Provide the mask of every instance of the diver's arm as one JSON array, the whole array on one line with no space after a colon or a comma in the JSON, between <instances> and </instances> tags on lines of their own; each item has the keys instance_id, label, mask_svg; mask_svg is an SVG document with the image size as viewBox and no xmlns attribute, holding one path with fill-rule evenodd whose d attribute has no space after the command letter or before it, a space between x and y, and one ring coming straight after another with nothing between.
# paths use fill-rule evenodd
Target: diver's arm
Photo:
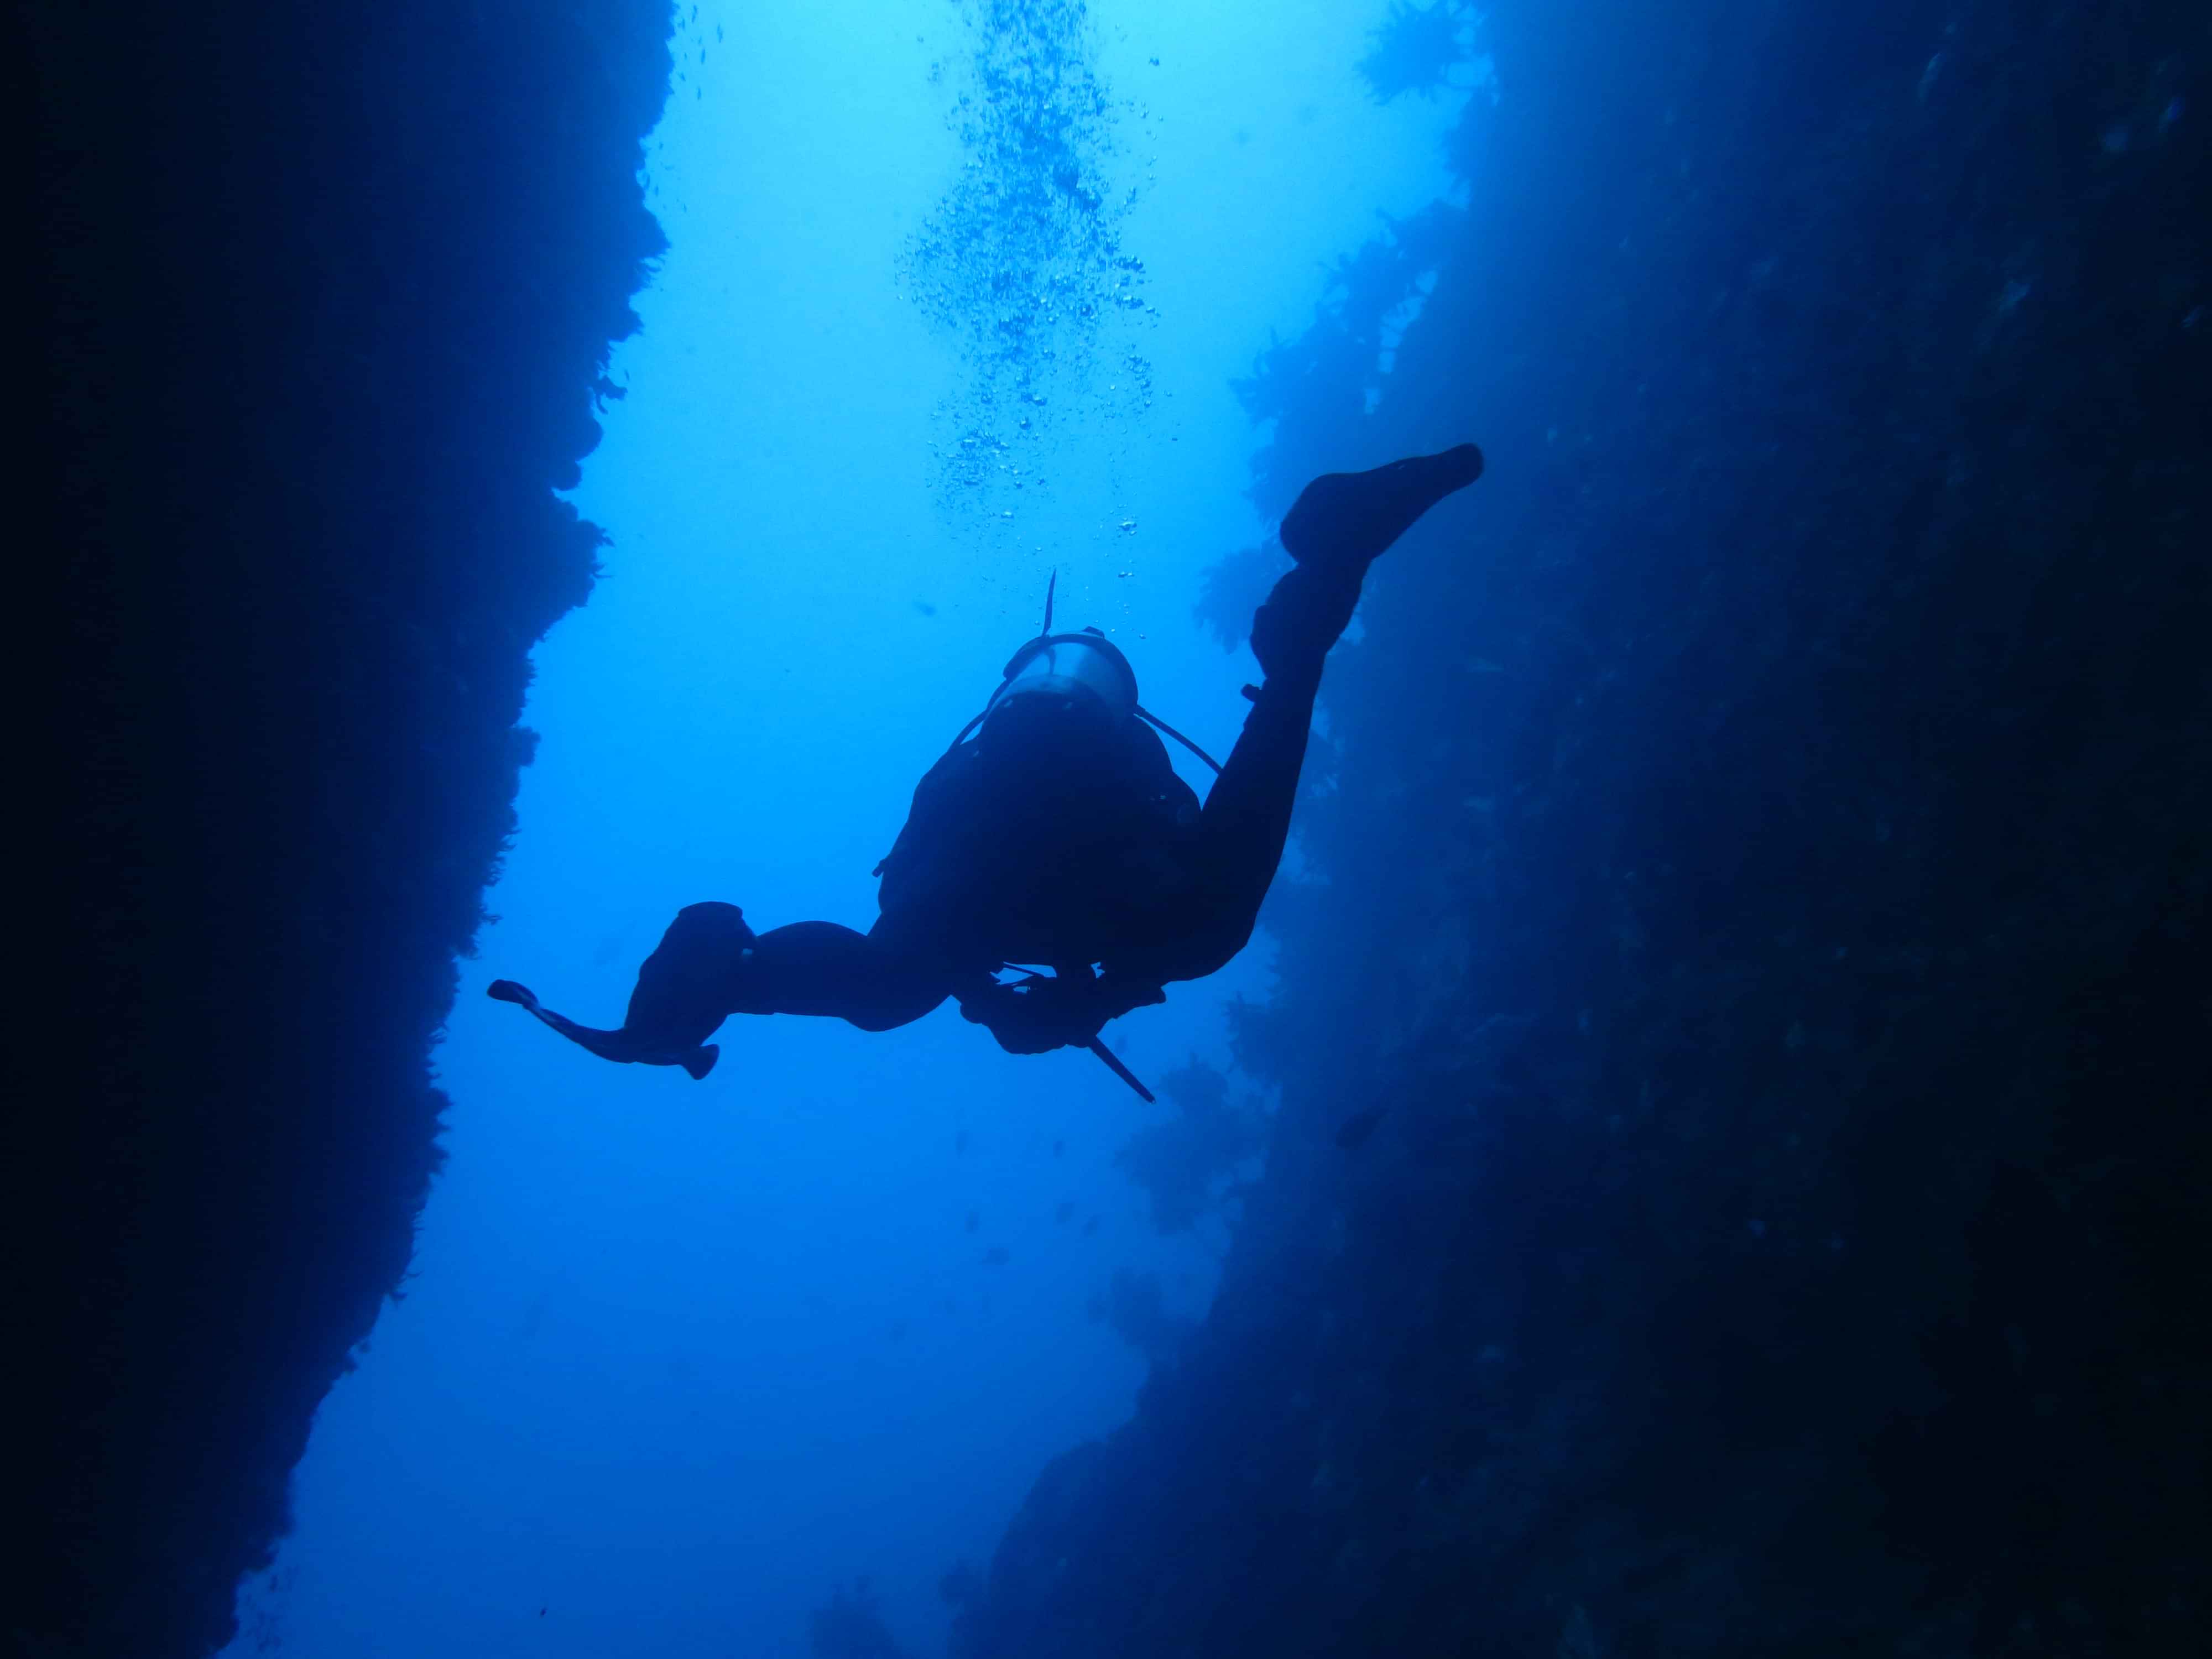
<instances>
[{"instance_id":1,"label":"diver's arm","mask_svg":"<svg viewBox=\"0 0 2212 1659\"><path fill-rule=\"evenodd\" d=\"M1164 992L1159 986L1129 979L1076 974L1033 977L1009 985L986 980L969 985L959 994L963 1017L986 1027L1006 1052L1025 1054L1044 1053L1060 1047L1088 1047L1108 1022L1139 1007L1164 1002Z\"/></svg>"},{"instance_id":2,"label":"diver's arm","mask_svg":"<svg viewBox=\"0 0 2212 1659\"><path fill-rule=\"evenodd\" d=\"M1118 1018L1138 1007L1164 1005L1167 998L1163 985L1135 976L1117 975L1109 970L1102 973L1091 988L1098 1006L1105 1009L1104 1020Z\"/></svg>"}]
</instances>

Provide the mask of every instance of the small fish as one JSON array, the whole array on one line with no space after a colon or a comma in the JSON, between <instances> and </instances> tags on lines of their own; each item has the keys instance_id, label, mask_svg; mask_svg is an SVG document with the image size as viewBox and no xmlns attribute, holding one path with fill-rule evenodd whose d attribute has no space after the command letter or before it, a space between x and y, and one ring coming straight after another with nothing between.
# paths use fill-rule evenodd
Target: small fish
<instances>
[{"instance_id":1,"label":"small fish","mask_svg":"<svg viewBox=\"0 0 2212 1659\"><path fill-rule=\"evenodd\" d=\"M1011 1252L1007 1248L1000 1244L988 1248L981 1259L982 1265L992 1267L1000 1267L1007 1264L1011 1259Z\"/></svg>"},{"instance_id":2,"label":"small fish","mask_svg":"<svg viewBox=\"0 0 2212 1659\"><path fill-rule=\"evenodd\" d=\"M1052 1155L1056 1158L1063 1155L1066 1144L1064 1139L1055 1139L1053 1144Z\"/></svg>"},{"instance_id":3,"label":"small fish","mask_svg":"<svg viewBox=\"0 0 2212 1659\"><path fill-rule=\"evenodd\" d=\"M969 1149L970 1143L969 1131L963 1128L957 1132L954 1149L957 1155L963 1154Z\"/></svg>"},{"instance_id":4,"label":"small fish","mask_svg":"<svg viewBox=\"0 0 2212 1659\"><path fill-rule=\"evenodd\" d=\"M1076 1206L1073 1200L1063 1200L1056 1206L1055 1219L1057 1224L1065 1224L1072 1217Z\"/></svg>"},{"instance_id":5,"label":"small fish","mask_svg":"<svg viewBox=\"0 0 2212 1659\"><path fill-rule=\"evenodd\" d=\"M1355 1151L1366 1142L1388 1111L1387 1106L1364 1109L1344 1121L1335 1134L1336 1146L1347 1152Z\"/></svg>"},{"instance_id":6,"label":"small fish","mask_svg":"<svg viewBox=\"0 0 2212 1659\"><path fill-rule=\"evenodd\" d=\"M973 1234L977 1231L980 1220L979 1211L972 1210L967 1213L964 1222L964 1230L967 1233Z\"/></svg>"},{"instance_id":7,"label":"small fish","mask_svg":"<svg viewBox=\"0 0 2212 1659\"><path fill-rule=\"evenodd\" d=\"M1082 1236L1088 1237L1096 1234L1100 1224L1100 1218L1094 1215L1086 1221L1081 1231Z\"/></svg>"},{"instance_id":8,"label":"small fish","mask_svg":"<svg viewBox=\"0 0 2212 1659\"><path fill-rule=\"evenodd\" d=\"M915 609L921 615L933 617L937 615L937 607L926 601L917 599L913 602Z\"/></svg>"}]
</instances>

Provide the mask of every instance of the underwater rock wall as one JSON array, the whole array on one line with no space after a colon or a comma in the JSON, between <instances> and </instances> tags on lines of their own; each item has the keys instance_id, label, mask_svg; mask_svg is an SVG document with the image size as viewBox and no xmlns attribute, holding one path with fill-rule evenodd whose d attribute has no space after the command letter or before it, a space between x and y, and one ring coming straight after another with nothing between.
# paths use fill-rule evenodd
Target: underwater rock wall
<instances>
[{"instance_id":1,"label":"underwater rock wall","mask_svg":"<svg viewBox=\"0 0 2212 1659\"><path fill-rule=\"evenodd\" d=\"M670 77L667 0L342 6L236 0L216 5L18 8L11 103L27 118L33 192L12 245L27 276L28 404L36 417L17 496L9 690L32 717L18 738L16 952L7 1192L13 1537L0 1623L12 1651L158 1658L204 1653L227 1638L237 1576L267 1557L314 1408L404 1273L443 1108L426 1059L512 821L529 646L590 590L599 533L555 499L599 437L591 399L659 238L636 175Z\"/></svg>"},{"instance_id":2,"label":"underwater rock wall","mask_svg":"<svg viewBox=\"0 0 2212 1659\"><path fill-rule=\"evenodd\" d=\"M1494 55L1499 100L1476 99L1451 140L1473 205L1422 216L1354 262L1311 332L1263 359L1245 395L1277 427L1254 494L1278 513L1313 472L1476 437L1491 456L1457 539L1425 530L1376 568L1359 642L1333 657L1298 836L1316 882L1273 896L1283 981L1238 1030L1239 1064L1283 1092L1271 1147L1208 1320L1152 1378L1132 1423L1047 1469L956 1624L959 1655L1013 1655L2197 1653L2212 1593L2205 1420L2212 1349L2200 1291L2212 1167L2206 937L2212 893L2212 268L2202 9L1964 3L1820 9L1719 0L1676 7L1492 6L1475 46ZM1436 288L1382 376L1382 321L1428 270ZM1352 1152L1339 1126L1388 1107Z\"/></svg>"}]
</instances>

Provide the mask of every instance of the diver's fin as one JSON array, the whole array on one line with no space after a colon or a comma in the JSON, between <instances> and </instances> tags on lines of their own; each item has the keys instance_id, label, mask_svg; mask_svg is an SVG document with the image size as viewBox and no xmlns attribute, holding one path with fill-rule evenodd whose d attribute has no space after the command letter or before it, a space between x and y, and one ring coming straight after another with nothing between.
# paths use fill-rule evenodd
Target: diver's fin
<instances>
[{"instance_id":1,"label":"diver's fin","mask_svg":"<svg viewBox=\"0 0 2212 1659\"><path fill-rule=\"evenodd\" d=\"M710 1051L693 1050L647 1056L636 1052L635 1037L623 1030L586 1027L542 1006L533 993L516 981L498 979L485 988L488 997L520 1006L549 1028L598 1056L614 1062L682 1065L689 1072L695 1063L701 1067L691 1075L702 1078L714 1063ZM709 1054L703 1061L694 1058L703 1052Z\"/></svg>"},{"instance_id":2,"label":"diver's fin","mask_svg":"<svg viewBox=\"0 0 2212 1659\"><path fill-rule=\"evenodd\" d=\"M492 981L487 988L487 995L493 999L520 1006L534 1012L538 1011L537 998L528 988L515 981L502 979Z\"/></svg>"},{"instance_id":3,"label":"diver's fin","mask_svg":"<svg viewBox=\"0 0 2212 1659\"><path fill-rule=\"evenodd\" d=\"M1281 523L1279 536L1285 550L1300 564L1363 566L1388 549L1428 510L1449 495L1476 481L1485 470L1482 452L1474 444L1463 444L1437 454L1410 458L1363 472L1322 475L1308 483Z\"/></svg>"}]
</instances>

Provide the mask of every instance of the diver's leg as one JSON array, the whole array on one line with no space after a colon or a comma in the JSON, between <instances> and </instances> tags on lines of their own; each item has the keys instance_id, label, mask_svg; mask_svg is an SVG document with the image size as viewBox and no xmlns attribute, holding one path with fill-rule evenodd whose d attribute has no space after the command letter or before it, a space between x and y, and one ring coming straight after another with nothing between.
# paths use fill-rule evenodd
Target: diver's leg
<instances>
[{"instance_id":1,"label":"diver's leg","mask_svg":"<svg viewBox=\"0 0 2212 1659\"><path fill-rule=\"evenodd\" d=\"M787 1013L839 1018L866 1031L887 1030L919 1018L937 1006L951 991L951 975L927 957L900 950L878 934L864 934L836 923L811 921L787 925L758 936L730 1012L747 1013Z\"/></svg>"},{"instance_id":2,"label":"diver's leg","mask_svg":"<svg viewBox=\"0 0 2212 1659\"><path fill-rule=\"evenodd\" d=\"M1323 659L1350 622L1368 566L1437 501L1480 478L1485 464L1479 447L1468 443L1434 455L1410 458L1360 473L1322 475L1306 485L1282 522L1279 538L1297 565L1279 580L1255 616L1250 644L1272 686L1285 680L1298 692L1318 684Z\"/></svg>"},{"instance_id":3,"label":"diver's leg","mask_svg":"<svg viewBox=\"0 0 2212 1659\"><path fill-rule=\"evenodd\" d=\"M1255 616L1250 645L1266 675L1240 736L1205 804L1190 855L1205 903L1196 915L1186 917L1172 946L1132 953L1130 965L1163 980L1202 977L1223 966L1246 945L1285 846L1324 659L1351 620L1368 565L1438 501L1479 478L1484 465L1479 448L1464 445L1437 455L1413 458L1364 473L1325 475L1308 485L1283 521L1280 537L1297 564L1280 579Z\"/></svg>"},{"instance_id":4,"label":"diver's leg","mask_svg":"<svg viewBox=\"0 0 2212 1659\"><path fill-rule=\"evenodd\" d=\"M723 902L705 902L684 907L666 929L658 946L640 966L622 1030L640 1050L681 1049L705 1042L731 1011L734 988L757 939L738 907Z\"/></svg>"},{"instance_id":5,"label":"diver's leg","mask_svg":"<svg viewBox=\"0 0 2212 1659\"><path fill-rule=\"evenodd\" d=\"M602 1058L623 1063L678 1065L699 1078L712 1067L717 1051L705 1041L731 1012L836 1016L869 1031L891 1029L927 1014L950 994L951 976L927 960L830 922L801 922L755 935L735 905L708 902L684 908L641 968L623 1026L611 1030L586 1026L542 1006L527 988L502 979L488 988L493 998L520 1005L549 1027Z\"/></svg>"},{"instance_id":6,"label":"diver's leg","mask_svg":"<svg viewBox=\"0 0 2212 1659\"><path fill-rule=\"evenodd\" d=\"M1317 664L1310 677L1274 675L1255 693L1243 727L1206 801L1186 853L1196 898L1158 929L1163 942L1153 947L1119 955L1107 965L1117 975L1160 981L1201 978L1219 969L1246 945L1284 853L1310 732L1319 675Z\"/></svg>"},{"instance_id":7,"label":"diver's leg","mask_svg":"<svg viewBox=\"0 0 2212 1659\"><path fill-rule=\"evenodd\" d=\"M756 938L737 906L710 901L685 907L667 928L657 947L641 966L623 1026L612 1030L583 1025L541 1006L531 990L512 981L498 980L488 988L489 996L522 1006L547 1026L599 1057L617 1062L679 1066L698 1079L713 1067L717 1050L702 1045L730 1012L734 987Z\"/></svg>"},{"instance_id":8,"label":"diver's leg","mask_svg":"<svg viewBox=\"0 0 2212 1659\"><path fill-rule=\"evenodd\" d=\"M924 958L896 949L881 939L829 921L802 921L755 935L734 905L708 903L686 907L669 929L659 949L642 964L623 1029L647 1048L670 1047L703 1042L728 1015L784 1013L838 1018L871 1031L892 1029L925 1015L949 994L949 981Z\"/></svg>"}]
</instances>

